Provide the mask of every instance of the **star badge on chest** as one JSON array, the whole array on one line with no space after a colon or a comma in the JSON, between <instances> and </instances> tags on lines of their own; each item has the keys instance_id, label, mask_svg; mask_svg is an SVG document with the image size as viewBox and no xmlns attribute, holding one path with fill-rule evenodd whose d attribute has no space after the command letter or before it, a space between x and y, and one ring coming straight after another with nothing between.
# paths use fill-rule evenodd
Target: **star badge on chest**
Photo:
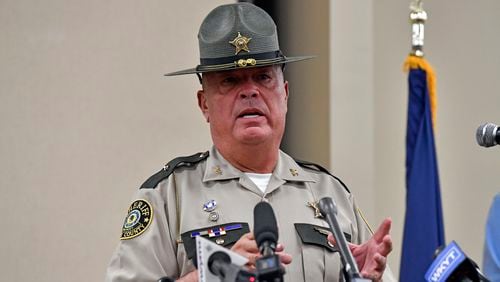
<instances>
[{"instance_id":1,"label":"star badge on chest","mask_svg":"<svg viewBox=\"0 0 500 282\"><path fill-rule=\"evenodd\" d=\"M311 202L307 202L307 206L313 208L314 210L314 217L317 218L323 218L323 216L320 211L319 206L319 202L317 201L313 201Z\"/></svg>"}]
</instances>

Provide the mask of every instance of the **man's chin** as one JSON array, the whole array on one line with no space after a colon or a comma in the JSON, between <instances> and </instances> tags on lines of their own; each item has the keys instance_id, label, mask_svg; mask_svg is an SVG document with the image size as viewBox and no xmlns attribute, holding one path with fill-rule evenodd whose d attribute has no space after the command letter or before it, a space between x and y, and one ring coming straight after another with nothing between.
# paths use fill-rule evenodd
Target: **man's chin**
<instances>
[{"instance_id":1,"label":"man's chin","mask_svg":"<svg viewBox=\"0 0 500 282\"><path fill-rule=\"evenodd\" d=\"M261 144L269 140L271 136L271 132L268 130L258 127L249 127L251 128L246 128L237 134L237 138L242 144L255 145Z\"/></svg>"}]
</instances>

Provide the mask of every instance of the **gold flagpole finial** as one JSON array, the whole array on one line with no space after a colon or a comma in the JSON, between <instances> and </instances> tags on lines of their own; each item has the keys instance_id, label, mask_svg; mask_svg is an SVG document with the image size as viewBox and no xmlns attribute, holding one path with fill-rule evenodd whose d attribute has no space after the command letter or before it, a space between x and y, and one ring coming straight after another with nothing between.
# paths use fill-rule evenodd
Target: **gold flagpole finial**
<instances>
[{"instance_id":1,"label":"gold flagpole finial","mask_svg":"<svg viewBox=\"0 0 500 282\"><path fill-rule=\"evenodd\" d=\"M423 9L423 4L422 0L413 0L410 5L410 15L409 17L411 25L412 33L412 48L411 55L422 57L424 56L423 48L424 44L424 25L427 18L427 13Z\"/></svg>"}]
</instances>

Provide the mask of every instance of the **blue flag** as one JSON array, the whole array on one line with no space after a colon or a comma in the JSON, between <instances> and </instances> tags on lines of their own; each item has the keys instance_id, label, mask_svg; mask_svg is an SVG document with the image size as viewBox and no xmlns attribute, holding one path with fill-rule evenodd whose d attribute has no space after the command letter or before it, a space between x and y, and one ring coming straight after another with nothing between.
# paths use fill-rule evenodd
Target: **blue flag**
<instances>
[{"instance_id":1,"label":"blue flag","mask_svg":"<svg viewBox=\"0 0 500 282\"><path fill-rule=\"evenodd\" d=\"M434 74L431 67L423 58L411 56L406 61L405 65L409 72L408 82L409 86L408 114L406 144L406 210L400 272L400 281L404 282L417 281L424 281L424 275L432 262L434 254L437 248L445 243L438 169L435 147L434 134L435 100Z\"/></svg>"}]
</instances>

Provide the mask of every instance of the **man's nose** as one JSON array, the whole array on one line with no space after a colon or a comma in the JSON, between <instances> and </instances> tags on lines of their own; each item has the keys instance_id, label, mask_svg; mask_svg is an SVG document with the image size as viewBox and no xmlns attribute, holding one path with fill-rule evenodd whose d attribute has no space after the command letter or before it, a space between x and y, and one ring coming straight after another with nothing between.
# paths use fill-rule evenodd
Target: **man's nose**
<instances>
[{"instance_id":1,"label":"man's nose","mask_svg":"<svg viewBox=\"0 0 500 282\"><path fill-rule=\"evenodd\" d=\"M244 99L247 98L256 98L259 94L259 90L258 88L253 81L249 80L247 80L242 86L240 90L240 97Z\"/></svg>"},{"instance_id":2,"label":"man's nose","mask_svg":"<svg viewBox=\"0 0 500 282\"><path fill-rule=\"evenodd\" d=\"M249 91L244 91L240 92L240 97L244 99L249 98L256 98L258 96L258 92L253 90Z\"/></svg>"}]
</instances>

